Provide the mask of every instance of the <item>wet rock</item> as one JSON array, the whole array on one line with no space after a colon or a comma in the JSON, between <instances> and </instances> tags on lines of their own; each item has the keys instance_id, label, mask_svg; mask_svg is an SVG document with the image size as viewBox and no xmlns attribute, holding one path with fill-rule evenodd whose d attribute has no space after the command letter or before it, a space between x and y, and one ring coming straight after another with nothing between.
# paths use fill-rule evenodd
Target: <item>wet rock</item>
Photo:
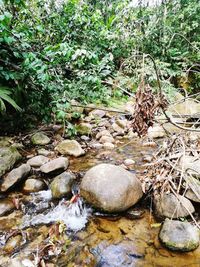
<instances>
[{"instance_id":1,"label":"wet rock","mask_svg":"<svg viewBox=\"0 0 200 267\"><path fill-rule=\"evenodd\" d=\"M118 134L120 135L124 135L125 132L123 128L118 125L117 123L113 123L112 126L113 130Z\"/></svg>"},{"instance_id":2,"label":"wet rock","mask_svg":"<svg viewBox=\"0 0 200 267\"><path fill-rule=\"evenodd\" d=\"M102 136L99 141L99 142L103 144L106 143L114 143L115 140L114 139L112 136Z\"/></svg>"},{"instance_id":3,"label":"wet rock","mask_svg":"<svg viewBox=\"0 0 200 267\"><path fill-rule=\"evenodd\" d=\"M163 129L164 128L158 125L156 125L152 127L149 127L148 132L148 137L151 139L162 138L162 137L166 136L165 130Z\"/></svg>"},{"instance_id":4,"label":"wet rock","mask_svg":"<svg viewBox=\"0 0 200 267\"><path fill-rule=\"evenodd\" d=\"M63 157L59 157L59 158L54 159L46 163L40 167L40 171L47 174L60 170L66 170L69 164L69 162L67 158Z\"/></svg>"},{"instance_id":5,"label":"wet rock","mask_svg":"<svg viewBox=\"0 0 200 267\"><path fill-rule=\"evenodd\" d=\"M73 156L78 157L85 154L85 152L82 148L81 146L77 141L73 140L65 140L61 142L56 146L55 150L57 150L60 154L65 155L69 155Z\"/></svg>"},{"instance_id":6,"label":"wet rock","mask_svg":"<svg viewBox=\"0 0 200 267\"><path fill-rule=\"evenodd\" d=\"M76 176L69 172L65 172L55 177L50 185L51 190L53 199L54 198L60 198L65 196L69 196L72 194L71 189L72 184Z\"/></svg>"},{"instance_id":7,"label":"wet rock","mask_svg":"<svg viewBox=\"0 0 200 267\"><path fill-rule=\"evenodd\" d=\"M42 155L46 157L52 154L53 152L47 150L43 148L37 150L38 155Z\"/></svg>"},{"instance_id":8,"label":"wet rock","mask_svg":"<svg viewBox=\"0 0 200 267\"><path fill-rule=\"evenodd\" d=\"M97 208L101 209L107 212L114 212L123 211L134 205L143 195L140 181L136 177L135 175L129 172L118 166L110 164L100 164L88 170L83 178L80 186L81 194L86 200L88 202Z\"/></svg>"},{"instance_id":9,"label":"wet rock","mask_svg":"<svg viewBox=\"0 0 200 267\"><path fill-rule=\"evenodd\" d=\"M131 208L125 213L127 214L125 214L127 218L132 219L139 219L143 217L145 212L146 211L138 209L132 208Z\"/></svg>"},{"instance_id":10,"label":"wet rock","mask_svg":"<svg viewBox=\"0 0 200 267\"><path fill-rule=\"evenodd\" d=\"M32 178L28 178L30 179L27 179L23 188L23 191L27 193L38 192L44 189L45 187L45 185L43 181L36 179Z\"/></svg>"},{"instance_id":11,"label":"wet rock","mask_svg":"<svg viewBox=\"0 0 200 267\"><path fill-rule=\"evenodd\" d=\"M97 132L96 138L97 140L101 138L103 136L107 136L111 137L111 135L109 131L107 130L104 130L100 131L98 134Z\"/></svg>"},{"instance_id":12,"label":"wet rock","mask_svg":"<svg viewBox=\"0 0 200 267\"><path fill-rule=\"evenodd\" d=\"M0 150L0 177L4 175L5 173L11 169L12 169L16 162L17 162L22 158L19 152L14 148L5 147L1 147Z\"/></svg>"},{"instance_id":13,"label":"wet rock","mask_svg":"<svg viewBox=\"0 0 200 267\"><path fill-rule=\"evenodd\" d=\"M37 155L39 156L36 156L28 160L27 163L28 164L31 166L36 168L41 166L49 161L49 158L46 157L42 155Z\"/></svg>"},{"instance_id":14,"label":"wet rock","mask_svg":"<svg viewBox=\"0 0 200 267\"><path fill-rule=\"evenodd\" d=\"M6 191L16 184L21 181L26 177L27 177L30 172L31 168L29 164L22 164L21 166L12 170L3 180L1 187L1 191L4 192Z\"/></svg>"},{"instance_id":15,"label":"wet rock","mask_svg":"<svg viewBox=\"0 0 200 267\"><path fill-rule=\"evenodd\" d=\"M15 235L17 236L10 237L7 242L3 249L6 253L11 253L17 249L19 249L19 247L22 241L22 235Z\"/></svg>"},{"instance_id":16,"label":"wet rock","mask_svg":"<svg viewBox=\"0 0 200 267\"><path fill-rule=\"evenodd\" d=\"M31 142L35 145L46 145L50 143L50 140L48 136L41 132L37 132L39 133L35 133L31 138Z\"/></svg>"},{"instance_id":17,"label":"wet rock","mask_svg":"<svg viewBox=\"0 0 200 267\"><path fill-rule=\"evenodd\" d=\"M81 123L77 125L76 128L77 132L81 135L90 135L92 130L92 125L88 123Z\"/></svg>"},{"instance_id":18,"label":"wet rock","mask_svg":"<svg viewBox=\"0 0 200 267\"><path fill-rule=\"evenodd\" d=\"M130 166L135 164L135 161L131 159L126 159L125 161L124 159L124 163L126 166Z\"/></svg>"},{"instance_id":19,"label":"wet rock","mask_svg":"<svg viewBox=\"0 0 200 267\"><path fill-rule=\"evenodd\" d=\"M117 244L113 244L109 245L105 242L101 242L97 247L91 250L91 253L95 256L97 263L95 266L110 267L131 267L139 265L137 264L138 260L142 261L140 260L145 256L140 253L138 253L136 249L128 242L124 240L124 241L121 242Z\"/></svg>"},{"instance_id":20,"label":"wet rock","mask_svg":"<svg viewBox=\"0 0 200 267\"><path fill-rule=\"evenodd\" d=\"M103 118L106 114L106 112L102 110L94 109L96 110L91 111L89 114L90 117L99 118Z\"/></svg>"},{"instance_id":21,"label":"wet rock","mask_svg":"<svg viewBox=\"0 0 200 267\"><path fill-rule=\"evenodd\" d=\"M200 202L200 182L199 180L192 177L187 177L186 180L186 186L188 186L188 188L186 192L185 197L195 202Z\"/></svg>"},{"instance_id":22,"label":"wet rock","mask_svg":"<svg viewBox=\"0 0 200 267\"><path fill-rule=\"evenodd\" d=\"M103 145L104 148L107 149L114 149L115 147L115 145L111 143L107 142L106 141Z\"/></svg>"},{"instance_id":23,"label":"wet rock","mask_svg":"<svg viewBox=\"0 0 200 267\"><path fill-rule=\"evenodd\" d=\"M0 200L0 216L2 216L10 211L14 208L14 205L12 201L5 199L4 200Z\"/></svg>"},{"instance_id":24,"label":"wet rock","mask_svg":"<svg viewBox=\"0 0 200 267\"><path fill-rule=\"evenodd\" d=\"M177 221L166 219L163 225L159 234L159 237L162 243L169 249L175 251L181 251L185 252L187 251L191 251L195 249L199 246L199 231L197 227L190 224L191 223L185 222Z\"/></svg>"},{"instance_id":25,"label":"wet rock","mask_svg":"<svg viewBox=\"0 0 200 267\"><path fill-rule=\"evenodd\" d=\"M180 195L178 195L179 200L172 192L168 194L164 193L160 196L158 196L154 198L154 203L156 211L156 214L161 217L175 218L186 217L191 213L192 213L195 211L193 206L191 202L186 198Z\"/></svg>"}]
</instances>

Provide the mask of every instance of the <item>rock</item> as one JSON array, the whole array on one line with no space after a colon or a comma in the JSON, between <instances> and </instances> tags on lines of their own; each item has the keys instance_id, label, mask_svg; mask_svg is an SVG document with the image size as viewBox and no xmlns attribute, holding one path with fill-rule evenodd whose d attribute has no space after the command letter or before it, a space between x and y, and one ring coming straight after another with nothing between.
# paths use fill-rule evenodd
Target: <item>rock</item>
<instances>
[{"instance_id":1,"label":"rock","mask_svg":"<svg viewBox=\"0 0 200 267\"><path fill-rule=\"evenodd\" d=\"M193 206L191 202L186 198L180 195L178 195L178 196L181 201L181 203L172 192L168 194L164 193L160 196L158 196L154 198L154 203L156 211L156 214L161 217L175 218L186 217L191 213L192 213L195 211Z\"/></svg>"},{"instance_id":2,"label":"rock","mask_svg":"<svg viewBox=\"0 0 200 267\"><path fill-rule=\"evenodd\" d=\"M98 134L97 132L96 138L97 140L101 138L103 136L107 136L111 137L111 135L109 131L107 130L104 130L100 131Z\"/></svg>"},{"instance_id":3,"label":"rock","mask_svg":"<svg viewBox=\"0 0 200 267\"><path fill-rule=\"evenodd\" d=\"M111 143L107 142L106 141L103 145L104 148L107 149L114 149L115 147L115 145Z\"/></svg>"},{"instance_id":4,"label":"rock","mask_svg":"<svg viewBox=\"0 0 200 267\"><path fill-rule=\"evenodd\" d=\"M69 196L72 194L71 189L72 184L76 176L69 172L64 172L54 178L50 185L51 190L53 199L54 198L60 198L65 196Z\"/></svg>"},{"instance_id":5,"label":"rock","mask_svg":"<svg viewBox=\"0 0 200 267\"><path fill-rule=\"evenodd\" d=\"M164 128L158 125L156 125L152 127L149 127L148 132L148 138L152 139L157 138L161 138L167 135L166 134L166 133L164 129L162 129Z\"/></svg>"},{"instance_id":6,"label":"rock","mask_svg":"<svg viewBox=\"0 0 200 267\"><path fill-rule=\"evenodd\" d=\"M135 161L131 159L126 159L125 161L124 159L124 163L126 166L130 166L135 164Z\"/></svg>"},{"instance_id":7,"label":"rock","mask_svg":"<svg viewBox=\"0 0 200 267\"><path fill-rule=\"evenodd\" d=\"M113 123L112 126L113 130L119 135L124 135L125 132L123 128L120 127L117 123Z\"/></svg>"},{"instance_id":8,"label":"rock","mask_svg":"<svg viewBox=\"0 0 200 267\"><path fill-rule=\"evenodd\" d=\"M86 136L87 135L83 135L79 138L82 138L80 139L86 142L90 140L90 137Z\"/></svg>"},{"instance_id":9,"label":"rock","mask_svg":"<svg viewBox=\"0 0 200 267\"><path fill-rule=\"evenodd\" d=\"M92 148L97 149L102 149L103 147L103 145L99 143L95 143L91 145Z\"/></svg>"},{"instance_id":10,"label":"rock","mask_svg":"<svg viewBox=\"0 0 200 267\"><path fill-rule=\"evenodd\" d=\"M81 195L92 205L107 212L118 212L123 211L136 204L138 200L142 197L143 193L141 184L134 174L131 173L118 166L110 164L100 164L87 171L81 182L80 189Z\"/></svg>"},{"instance_id":11,"label":"rock","mask_svg":"<svg viewBox=\"0 0 200 267\"><path fill-rule=\"evenodd\" d=\"M78 106L81 104L79 102L73 99L72 101L71 99L72 111L73 112L82 114L83 112L84 114L84 107Z\"/></svg>"},{"instance_id":12,"label":"rock","mask_svg":"<svg viewBox=\"0 0 200 267\"><path fill-rule=\"evenodd\" d=\"M115 140L114 139L112 136L102 136L99 141L99 142L103 144L106 143L114 143Z\"/></svg>"},{"instance_id":13,"label":"rock","mask_svg":"<svg viewBox=\"0 0 200 267\"><path fill-rule=\"evenodd\" d=\"M185 115L185 114L190 115L195 114L200 112L200 106L198 102L197 102L193 99L186 99L184 102L169 106L168 110L166 111L172 114Z\"/></svg>"},{"instance_id":14,"label":"rock","mask_svg":"<svg viewBox=\"0 0 200 267\"><path fill-rule=\"evenodd\" d=\"M164 246L165 246L169 249L175 251L179 251L186 252L191 251L195 249L199 246L199 231L197 227L190 224L191 223L185 222L177 221L166 219L162 226L161 230L159 234L159 237Z\"/></svg>"},{"instance_id":15,"label":"rock","mask_svg":"<svg viewBox=\"0 0 200 267\"><path fill-rule=\"evenodd\" d=\"M50 143L50 140L48 136L41 132L37 132L39 133L35 133L31 138L31 142L35 145L46 145Z\"/></svg>"},{"instance_id":16,"label":"rock","mask_svg":"<svg viewBox=\"0 0 200 267\"><path fill-rule=\"evenodd\" d=\"M46 157L42 155L37 155L39 156L36 156L28 160L27 163L28 164L33 167L37 167L36 168L41 166L49 161L49 158Z\"/></svg>"},{"instance_id":17,"label":"rock","mask_svg":"<svg viewBox=\"0 0 200 267\"><path fill-rule=\"evenodd\" d=\"M0 200L0 216L3 216L4 215L13 209L14 209L14 205L13 202L7 199L3 199L5 200Z\"/></svg>"},{"instance_id":18,"label":"rock","mask_svg":"<svg viewBox=\"0 0 200 267\"><path fill-rule=\"evenodd\" d=\"M18 162L22 157L18 151L14 148L5 147L1 147L0 150L0 178L8 171L11 169L12 169L16 162Z\"/></svg>"},{"instance_id":19,"label":"rock","mask_svg":"<svg viewBox=\"0 0 200 267\"><path fill-rule=\"evenodd\" d=\"M94 109L96 110L91 111L89 114L90 117L99 118L103 118L106 114L106 112L102 110Z\"/></svg>"},{"instance_id":20,"label":"rock","mask_svg":"<svg viewBox=\"0 0 200 267\"><path fill-rule=\"evenodd\" d=\"M37 150L38 155L42 155L46 157L52 154L53 152L47 150L43 148Z\"/></svg>"},{"instance_id":21,"label":"rock","mask_svg":"<svg viewBox=\"0 0 200 267\"><path fill-rule=\"evenodd\" d=\"M56 146L55 150L57 150L60 154L65 155L71 155L77 157L78 157L85 154L85 152L77 141L73 140L65 140L61 142Z\"/></svg>"},{"instance_id":22,"label":"rock","mask_svg":"<svg viewBox=\"0 0 200 267\"><path fill-rule=\"evenodd\" d=\"M18 234L18 235L13 236L9 238L6 244L3 249L6 253L11 253L15 250L20 248L19 247L22 241L22 235Z\"/></svg>"},{"instance_id":23,"label":"rock","mask_svg":"<svg viewBox=\"0 0 200 267\"><path fill-rule=\"evenodd\" d=\"M59 158L54 159L46 163L40 167L40 171L47 174L60 170L66 170L69 164L69 162L67 158L63 157L59 157Z\"/></svg>"},{"instance_id":24,"label":"rock","mask_svg":"<svg viewBox=\"0 0 200 267\"><path fill-rule=\"evenodd\" d=\"M43 181L36 179L32 178L28 178L30 179L27 179L23 188L23 191L27 193L38 192L44 189L45 187L45 185Z\"/></svg>"},{"instance_id":25,"label":"rock","mask_svg":"<svg viewBox=\"0 0 200 267\"><path fill-rule=\"evenodd\" d=\"M122 128L125 129L127 125L127 120L123 119L125 120L119 119L117 119L116 122L117 125Z\"/></svg>"},{"instance_id":26,"label":"rock","mask_svg":"<svg viewBox=\"0 0 200 267\"><path fill-rule=\"evenodd\" d=\"M4 192L6 191L16 184L21 181L26 177L27 177L31 169L30 165L28 164L23 164L19 167L14 169L10 172L9 173L3 180L1 187L1 191Z\"/></svg>"},{"instance_id":27,"label":"rock","mask_svg":"<svg viewBox=\"0 0 200 267\"><path fill-rule=\"evenodd\" d=\"M77 125L76 128L77 132L81 135L90 135L92 130L92 125L88 123L81 123Z\"/></svg>"},{"instance_id":28,"label":"rock","mask_svg":"<svg viewBox=\"0 0 200 267\"><path fill-rule=\"evenodd\" d=\"M200 182L199 180L192 177L188 176L186 179L187 186L189 187L186 192L185 197L195 202L200 202Z\"/></svg>"}]
</instances>

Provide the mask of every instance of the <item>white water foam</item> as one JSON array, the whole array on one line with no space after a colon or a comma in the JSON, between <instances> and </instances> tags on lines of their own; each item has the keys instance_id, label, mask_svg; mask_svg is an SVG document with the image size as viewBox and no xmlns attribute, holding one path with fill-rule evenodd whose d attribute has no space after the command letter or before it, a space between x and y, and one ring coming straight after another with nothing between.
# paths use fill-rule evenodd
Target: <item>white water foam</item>
<instances>
[{"instance_id":1,"label":"white water foam","mask_svg":"<svg viewBox=\"0 0 200 267\"><path fill-rule=\"evenodd\" d=\"M22 228L36 225L41 224L48 224L53 222L57 222L61 221L62 222L66 225L67 229L67 230L78 231L84 228L85 227L88 220L88 218L91 212L91 209L85 207L85 206L80 198L74 203L70 203L65 201L66 200L61 200L58 204L58 205L53 208L45 214L40 213L42 214L26 215L24 216L23 221Z\"/></svg>"}]
</instances>

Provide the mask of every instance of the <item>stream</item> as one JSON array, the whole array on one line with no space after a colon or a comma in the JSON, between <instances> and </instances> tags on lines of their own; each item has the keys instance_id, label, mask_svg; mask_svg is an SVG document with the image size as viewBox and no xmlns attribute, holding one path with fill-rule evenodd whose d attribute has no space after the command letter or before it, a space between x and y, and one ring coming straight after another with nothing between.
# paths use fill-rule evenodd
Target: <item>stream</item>
<instances>
[{"instance_id":1,"label":"stream","mask_svg":"<svg viewBox=\"0 0 200 267\"><path fill-rule=\"evenodd\" d=\"M93 267L140 266L173 267L171 266L182 267L186 266L195 267L200 266L200 247L193 252L183 253L172 252L166 249L161 245L158 239L160 224L151 212L151 200L143 198L137 205L133 207L131 215L127 212L120 214L111 215L102 213L93 209L89 206L80 198L75 202L70 202L66 200L52 201L51 196L51 190L46 190L27 195L20 191L9 193L6 199L19 199L21 204L21 209L16 209L11 213L6 216L0 217L0 267L16 266L42 266L51 267L55 266L64 267ZM135 162L132 171L138 176L144 171L142 166L144 157L152 155L154 148L142 145L140 140L136 139L124 147L122 141L118 149L112 150L91 150L83 156L78 158L70 157L70 164L68 169L75 173L77 182L74 191L74 196L82 177L88 169L100 163L111 163L119 165L127 158L132 158Z\"/></svg>"}]
</instances>

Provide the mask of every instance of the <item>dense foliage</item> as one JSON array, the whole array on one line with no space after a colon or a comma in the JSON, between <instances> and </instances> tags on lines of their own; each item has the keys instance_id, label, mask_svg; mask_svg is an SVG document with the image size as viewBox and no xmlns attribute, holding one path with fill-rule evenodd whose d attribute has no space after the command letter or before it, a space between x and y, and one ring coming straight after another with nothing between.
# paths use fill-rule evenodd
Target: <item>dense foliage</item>
<instances>
[{"instance_id":1,"label":"dense foliage","mask_svg":"<svg viewBox=\"0 0 200 267\"><path fill-rule=\"evenodd\" d=\"M200 83L199 75L200 45L200 2L196 0L185 0L163 1L161 5L154 7L149 7L142 5L142 0L136 8L130 0L117 1L99 0L94 1L88 0L45 0L41 1L37 0L0 0L0 108L3 112L8 102L18 110L20 106L23 110L22 114L34 114L48 120L52 111L60 117L65 117L64 111L69 107L70 98L84 103L93 102L102 102L108 104L111 96L121 96L122 92L117 90L118 86L134 92L142 72L153 86L155 82L155 74L152 63L146 56L135 56L151 54L159 67L164 90L169 94L173 92L173 87L182 87L188 90L198 90Z\"/></svg>"}]
</instances>

